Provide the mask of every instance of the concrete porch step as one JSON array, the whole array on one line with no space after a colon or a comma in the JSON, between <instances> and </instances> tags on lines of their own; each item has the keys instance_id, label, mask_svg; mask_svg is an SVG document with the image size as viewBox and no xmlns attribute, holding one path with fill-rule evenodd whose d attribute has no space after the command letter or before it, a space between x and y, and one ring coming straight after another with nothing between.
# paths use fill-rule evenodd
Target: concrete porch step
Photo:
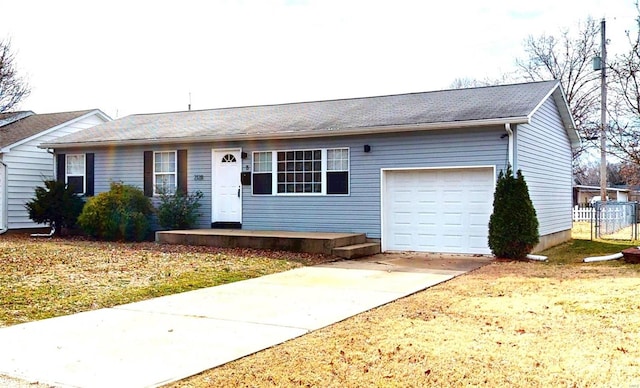
<instances>
[{"instance_id":1,"label":"concrete porch step","mask_svg":"<svg viewBox=\"0 0 640 388\"><path fill-rule=\"evenodd\" d=\"M361 257L368 256L380 253L381 247L379 242L366 242L363 243L339 247L333 248L333 255L347 259L351 259Z\"/></svg>"},{"instance_id":2,"label":"concrete porch step","mask_svg":"<svg viewBox=\"0 0 640 388\"><path fill-rule=\"evenodd\" d=\"M191 245L201 245L234 248L239 247L261 249L281 250L297 252L318 253L330 255L334 254L334 248L344 246L363 244L367 242L366 235L361 233L335 233L313 232L269 231L262 231L238 229L200 229L196 230L180 230L156 232L156 241L160 243Z\"/></svg>"}]
</instances>

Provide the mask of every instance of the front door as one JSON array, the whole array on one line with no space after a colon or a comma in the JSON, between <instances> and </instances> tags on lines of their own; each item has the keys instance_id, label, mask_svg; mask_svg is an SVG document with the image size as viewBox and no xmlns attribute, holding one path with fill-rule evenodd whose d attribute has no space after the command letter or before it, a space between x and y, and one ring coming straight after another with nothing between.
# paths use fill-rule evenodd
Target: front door
<instances>
[{"instance_id":1,"label":"front door","mask_svg":"<svg viewBox=\"0 0 640 388\"><path fill-rule=\"evenodd\" d=\"M241 149L225 149L223 150L212 150L212 223L234 223L241 224L242 218L242 197L241 182L240 178L241 174Z\"/></svg>"}]
</instances>

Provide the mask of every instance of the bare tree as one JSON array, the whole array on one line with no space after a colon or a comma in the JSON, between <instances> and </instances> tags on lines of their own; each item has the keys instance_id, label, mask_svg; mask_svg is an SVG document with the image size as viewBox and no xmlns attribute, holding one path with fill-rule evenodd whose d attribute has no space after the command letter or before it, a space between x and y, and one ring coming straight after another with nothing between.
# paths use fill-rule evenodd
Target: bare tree
<instances>
[{"instance_id":1,"label":"bare tree","mask_svg":"<svg viewBox=\"0 0 640 388\"><path fill-rule=\"evenodd\" d=\"M27 82L21 77L18 74L15 62L15 55L11 49L11 42L8 40L0 40L0 113L12 110L19 103L30 94L30 88Z\"/></svg>"},{"instance_id":2,"label":"bare tree","mask_svg":"<svg viewBox=\"0 0 640 388\"><path fill-rule=\"evenodd\" d=\"M600 182L600 168L599 163L591 161L589 162L581 163L574 172L574 182L580 185L599 186ZM607 166L607 180L611 185L616 186L628 184L630 178L628 174L634 171L637 172L637 169L631 171L629 164L620 162L622 163L609 163Z\"/></svg>"},{"instance_id":3,"label":"bare tree","mask_svg":"<svg viewBox=\"0 0 640 388\"><path fill-rule=\"evenodd\" d=\"M599 43L599 25L591 18L584 23L579 24L574 34L568 29L561 32L560 36L544 35L537 37L529 36L523 44L527 57L516 59L517 73L528 81L539 81L553 79L559 80L566 94L568 104L576 124L577 130L584 141L581 149L574 151L574 158L578 157L591 143L597 137L598 122L597 115L599 111L599 73L592 71L592 59L598 51Z\"/></svg>"},{"instance_id":4,"label":"bare tree","mask_svg":"<svg viewBox=\"0 0 640 388\"><path fill-rule=\"evenodd\" d=\"M636 186L640 185L640 165L632 162L625 162L621 164L620 173L626 184L632 186Z\"/></svg>"},{"instance_id":5,"label":"bare tree","mask_svg":"<svg viewBox=\"0 0 640 388\"><path fill-rule=\"evenodd\" d=\"M608 109L611 120L610 125L609 141L612 145L611 152L620 158L636 166L628 166L626 170L628 174L638 173L640 164L640 126L640 8L636 2L636 7L638 11L638 29L636 33L627 32L629 46L627 51L615 57L609 67L611 78L609 82L613 100ZM635 182L640 180L636 177Z\"/></svg>"},{"instance_id":6,"label":"bare tree","mask_svg":"<svg viewBox=\"0 0 640 388\"><path fill-rule=\"evenodd\" d=\"M574 176L574 183L580 185L586 185L595 186L599 185L600 179L600 172L599 165L592 162L586 162L580 163L575 166L573 174Z\"/></svg>"},{"instance_id":7,"label":"bare tree","mask_svg":"<svg viewBox=\"0 0 640 388\"><path fill-rule=\"evenodd\" d=\"M517 80L513 78L512 73L503 73L499 78L493 79L486 77L484 79L480 79L467 77L463 77L455 78L448 88L452 89L456 89L469 88L490 86L507 84L510 83L517 82Z\"/></svg>"}]
</instances>

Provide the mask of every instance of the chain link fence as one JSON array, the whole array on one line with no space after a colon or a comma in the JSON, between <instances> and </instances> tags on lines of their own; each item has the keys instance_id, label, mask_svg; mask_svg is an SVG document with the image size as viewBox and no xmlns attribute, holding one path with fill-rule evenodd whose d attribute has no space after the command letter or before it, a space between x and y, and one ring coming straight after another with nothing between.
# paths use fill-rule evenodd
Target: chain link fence
<instances>
[{"instance_id":1,"label":"chain link fence","mask_svg":"<svg viewBox=\"0 0 640 388\"><path fill-rule=\"evenodd\" d=\"M592 239L629 240L638 240L638 202L622 202L608 201L606 202L596 202L593 207L591 225Z\"/></svg>"}]
</instances>

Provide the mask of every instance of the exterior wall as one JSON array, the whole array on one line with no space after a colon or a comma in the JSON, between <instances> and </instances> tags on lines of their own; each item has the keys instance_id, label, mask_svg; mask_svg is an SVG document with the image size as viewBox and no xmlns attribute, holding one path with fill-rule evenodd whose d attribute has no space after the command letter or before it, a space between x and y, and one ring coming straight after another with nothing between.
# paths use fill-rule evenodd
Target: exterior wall
<instances>
[{"instance_id":1,"label":"exterior wall","mask_svg":"<svg viewBox=\"0 0 640 388\"><path fill-rule=\"evenodd\" d=\"M50 133L37 137L17 146L13 147L3 155L3 160L7 167L7 223L9 229L36 228L42 227L44 225L34 223L28 218L28 213L24 207L25 203L33 198L35 187L42 185L43 179L54 179L54 160L52 154L43 149L37 148L40 143L51 141L59 137L85 129L104 122L105 121L93 115L60 128Z\"/></svg>"},{"instance_id":2,"label":"exterior wall","mask_svg":"<svg viewBox=\"0 0 640 388\"><path fill-rule=\"evenodd\" d=\"M532 253L535 253L543 251L551 247L558 245L571 239L571 230L566 230L558 232L544 235L540 237L540 242L533 248Z\"/></svg>"},{"instance_id":3,"label":"exterior wall","mask_svg":"<svg viewBox=\"0 0 640 388\"><path fill-rule=\"evenodd\" d=\"M516 160L514 170L521 169L527 183L532 201L536 209L539 225L539 234L543 236L569 230L572 226L572 155L570 141L561 121L558 109L550 97L540 108L532 118L531 123L518 126L516 132Z\"/></svg>"},{"instance_id":4,"label":"exterior wall","mask_svg":"<svg viewBox=\"0 0 640 388\"><path fill-rule=\"evenodd\" d=\"M341 137L326 139L295 140L255 144L242 149L250 155L252 151L345 147L350 148L350 194L346 196L282 196L270 195L265 196L251 195L251 186L244 186L243 227L254 229L356 232L366 233L369 238L381 238L381 168L495 165L497 171L507 167L507 139L499 138L504 132L502 128L413 132L362 137ZM371 145L371 152L365 153L363 149L365 144Z\"/></svg>"},{"instance_id":5,"label":"exterior wall","mask_svg":"<svg viewBox=\"0 0 640 388\"><path fill-rule=\"evenodd\" d=\"M200 201L201 207L199 211L201 215L196 226L200 228L211 228L211 150L213 146L209 144L197 144L193 145L177 144L179 145L147 146L87 149L81 151L88 153L94 153L94 169L95 173L94 186L95 194L108 191L110 186L111 182L120 182L143 189L144 183L144 151L168 151L182 149L188 149L187 157L188 175L187 187L190 193L198 190L203 192L204 196ZM204 179L195 181L195 175L201 175ZM156 197L152 201L156 206L159 202ZM223 146L216 145L215 148L223 148ZM238 144L228 146L240 147Z\"/></svg>"},{"instance_id":6,"label":"exterior wall","mask_svg":"<svg viewBox=\"0 0 640 388\"><path fill-rule=\"evenodd\" d=\"M350 147L350 195L253 195L251 185L242 186L243 210L242 227L246 229L265 230L332 231L366 233L371 238L381 238L381 224L380 181L382 168L420 167L437 167L495 165L497 172L507 167L507 139L500 136L505 133L502 127L486 128L362 136L233 143L208 143L187 145L124 147L104 149L87 149L82 151L95 153L95 194L109 190L110 181L117 181L143 188L143 151L148 150L158 151L166 150L188 149L188 192L199 190L204 194L197 227L210 229L211 223L212 149L225 148L240 148L247 153L247 158L242 161L243 171L251 167L253 151ZM371 145L371 152L365 153L363 149L365 144ZM195 180L195 175L201 175L202 179Z\"/></svg>"},{"instance_id":7,"label":"exterior wall","mask_svg":"<svg viewBox=\"0 0 640 388\"><path fill-rule=\"evenodd\" d=\"M7 219L6 205L7 199L5 194L6 190L6 165L2 161L2 156L0 153L0 230L4 230L7 229L7 222L6 217Z\"/></svg>"}]
</instances>

